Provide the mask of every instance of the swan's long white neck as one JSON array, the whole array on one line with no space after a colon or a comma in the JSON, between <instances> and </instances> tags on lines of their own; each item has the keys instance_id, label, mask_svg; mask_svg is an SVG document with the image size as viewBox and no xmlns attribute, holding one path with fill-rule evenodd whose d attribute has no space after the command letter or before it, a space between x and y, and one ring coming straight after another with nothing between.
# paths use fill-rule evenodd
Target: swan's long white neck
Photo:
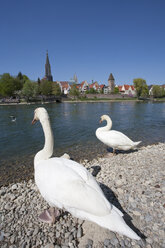
<instances>
[{"instance_id":1,"label":"swan's long white neck","mask_svg":"<svg viewBox=\"0 0 165 248\"><path fill-rule=\"evenodd\" d=\"M53 150L54 142L52 130L50 124L50 122L48 118L47 118L40 120L41 124L42 125L45 138L45 144L43 149L37 153L34 159L34 163L36 164L37 163L41 160L45 160L51 157L53 153Z\"/></svg>"},{"instance_id":2,"label":"swan's long white neck","mask_svg":"<svg viewBox=\"0 0 165 248\"><path fill-rule=\"evenodd\" d=\"M112 122L109 116L106 116L105 119L107 121L107 125L103 127L98 128L97 130L100 131L109 131L112 127Z\"/></svg>"}]
</instances>

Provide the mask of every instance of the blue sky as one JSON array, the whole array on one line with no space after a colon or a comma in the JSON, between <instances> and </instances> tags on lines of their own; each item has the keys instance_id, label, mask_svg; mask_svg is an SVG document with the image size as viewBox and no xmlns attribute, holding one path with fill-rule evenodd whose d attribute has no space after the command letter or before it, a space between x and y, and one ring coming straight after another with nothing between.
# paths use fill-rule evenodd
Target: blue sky
<instances>
[{"instance_id":1,"label":"blue sky","mask_svg":"<svg viewBox=\"0 0 165 248\"><path fill-rule=\"evenodd\" d=\"M6 0L0 2L0 74L8 72L15 76L20 71L31 79L35 80L39 77L44 77L45 71L46 50L48 49L52 73L54 80L70 80L76 72L79 81L87 80L90 84L92 79L106 84L110 73L113 73L115 79L117 84L132 83L134 78L141 77L147 81L147 84L165 84L165 0L27 0Z\"/></svg>"}]
</instances>

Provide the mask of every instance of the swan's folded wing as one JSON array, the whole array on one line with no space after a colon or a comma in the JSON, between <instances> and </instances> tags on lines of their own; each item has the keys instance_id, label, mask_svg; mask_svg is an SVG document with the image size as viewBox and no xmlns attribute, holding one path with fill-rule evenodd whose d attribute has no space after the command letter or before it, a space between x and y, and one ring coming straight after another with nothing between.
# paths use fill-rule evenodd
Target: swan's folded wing
<instances>
[{"instance_id":1,"label":"swan's folded wing","mask_svg":"<svg viewBox=\"0 0 165 248\"><path fill-rule=\"evenodd\" d=\"M82 166L76 162L63 159L58 159L54 158L46 161L39 165L39 172L36 171L36 179L38 182L38 186L44 198L50 203L55 204L59 203L60 207L64 207L66 209L77 209L94 215L101 216L109 214L111 210L111 205L105 197L102 191L97 183L91 174Z\"/></svg>"},{"instance_id":2,"label":"swan's folded wing","mask_svg":"<svg viewBox=\"0 0 165 248\"><path fill-rule=\"evenodd\" d=\"M50 189L48 194L49 196L50 202L56 202L54 201L60 202L64 208L69 210L70 209L79 210L98 216L103 216L109 214L111 210L111 206L108 201L104 198L105 197L99 193L101 192L96 191L94 188L80 180L76 180L78 181L69 181L64 183L66 184L58 186L58 193L57 191L54 195L53 189L51 193L50 194Z\"/></svg>"},{"instance_id":3,"label":"swan's folded wing","mask_svg":"<svg viewBox=\"0 0 165 248\"><path fill-rule=\"evenodd\" d=\"M112 131L102 132L100 135L100 140L107 145L111 146L113 143L114 147L116 145L124 146L128 144L130 145L133 144L132 140L130 139L124 134L120 132L114 130L110 130Z\"/></svg>"}]
</instances>

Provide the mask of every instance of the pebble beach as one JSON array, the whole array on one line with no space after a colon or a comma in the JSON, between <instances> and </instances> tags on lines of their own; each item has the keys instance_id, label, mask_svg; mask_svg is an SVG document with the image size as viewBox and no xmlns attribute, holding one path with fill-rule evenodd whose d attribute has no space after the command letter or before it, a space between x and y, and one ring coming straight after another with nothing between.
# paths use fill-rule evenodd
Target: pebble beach
<instances>
[{"instance_id":1,"label":"pebble beach","mask_svg":"<svg viewBox=\"0 0 165 248\"><path fill-rule=\"evenodd\" d=\"M60 210L61 215L53 225L39 222L38 217L41 212L49 206L41 196L34 182L33 177L29 180L13 183L13 182L6 186L1 186L0 191L0 248L66 248L83 247L88 248L133 247L137 248L142 247L150 248L165 247L165 228L164 230L165 217L165 146L164 142L159 144L140 147L137 151L133 151L124 153L119 153L115 156L111 156L111 152L102 157L90 161L86 159L81 162L93 175L99 183L108 200L123 212L126 221L143 239L139 241L132 240L126 237L100 227L93 223L75 218L68 213Z\"/></svg>"}]
</instances>

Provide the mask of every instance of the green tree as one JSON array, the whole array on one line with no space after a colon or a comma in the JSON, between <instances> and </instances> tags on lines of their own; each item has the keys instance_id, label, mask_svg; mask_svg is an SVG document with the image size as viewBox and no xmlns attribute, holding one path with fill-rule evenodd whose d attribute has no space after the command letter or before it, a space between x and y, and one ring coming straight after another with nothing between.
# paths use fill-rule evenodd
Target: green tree
<instances>
[{"instance_id":1,"label":"green tree","mask_svg":"<svg viewBox=\"0 0 165 248\"><path fill-rule=\"evenodd\" d=\"M93 88L91 88L85 93L90 94L97 94L98 92Z\"/></svg>"},{"instance_id":2,"label":"green tree","mask_svg":"<svg viewBox=\"0 0 165 248\"><path fill-rule=\"evenodd\" d=\"M157 98L158 97L163 97L165 95L165 91L164 91L163 87L162 87L158 85L153 85L152 92L153 97Z\"/></svg>"},{"instance_id":3,"label":"green tree","mask_svg":"<svg viewBox=\"0 0 165 248\"><path fill-rule=\"evenodd\" d=\"M41 82L40 78L38 77L37 81L38 85L39 87L41 83Z\"/></svg>"},{"instance_id":4,"label":"green tree","mask_svg":"<svg viewBox=\"0 0 165 248\"><path fill-rule=\"evenodd\" d=\"M149 93L147 85L145 80L141 78L137 78L133 80L134 86L136 90L137 95L138 99L140 97L147 97Z\"/></svg>"},{"instance_id":5,"label":"green tree","mask_svg":"<svg viewBox=\"0 0 165 248\"><path fill-rule=\"evenodd\" d=\"M119 89L120 88L116 87L114 89L114 94L118 94L119 93Z\"/></svg>"},{"instance_id":6,"label":"green tree","mask_svg":"<svg viewBox=\"0 0 165 248\"><path fill-rule=\"evenodd\" d=\"M52 94L52 82L44 80L41 82L40 88L41 94L47 96Z\"/></svg>"},{"instance_id":7,"label":"green tree","mask_svg":"<svg viewBox=\"0 0 165 248\"><path fill-rule=\"evenodd\" d=\"M24 85L22 90L22 94L26 97L27 101L28 101L30 97L33 97L37 95L38 91L38 85L35 83L29 80L27 80Z\"/></svg>"},{"instance_id":8,"label":"green tree","mask_svg":"<svg viewBox=\"0 0 165 248\"><path fill-rule=\"evenodd\" d=\"M18 79L21 80L23 79L23 76L21 72L19 72L17 76Z\"/></svg>"},{"instance_id":9,"label":"green tree","mask_svg":"<svg viewBox=\"0 0 165 248\"><path fill-rule=\"evenodd\" d=\"M76 84L73 84L70 90L70 94L69 92L70 95L78 97L80 94L79 90L77 89Z\"/></svg>"},{"instance_id":10,"label":"green tree","mask_svg":"<svg viewBox=\"0 0 165 248\"><path fill-rule=\"evenodd\" d=\"M22 81L23 79L23 84L28 80L29 80L28 76L23 74L22 77L23 77Z\"/></svg>"},{"instance_id":11,"label":"green tree","mask_svg":"<svg viewBox=\"0 0 165 248\"><path fill-rule=\"evenodd\" d=\"M23 84L28 80L30 79L25 75L24 75L20 72L19 72L16 78L19 79L22 84L22 88L23 86Z\"/></svg>"},{"instance_id":12,"label":"green tree","mask_svg":"<svg viewBox=\"0 0 165 248\"><path fill-rule=\"evenodd\" d=\"M148 86L146 85L147 86L143 86L141 94L142 99L143 98L147 98L149 95Z\"/></svg>"},{"instance_id":13,"label":"green tree","mask_svg":"<svg viewBox=\"0 0 165 248\"><path fill-rule=\"evenodd\" d=\"M20 90L21 88L22 90L22 85L19 79L13 77L8 73L4 73L4 74L0 76L0 94L3 96L14 96L14 94L15 92Z\"/></svg>"},{"instance_id":14,"label":"green tree","mask_svg":"<svg viewBox=\"0 0 165 248\"><path fill-rule=\"evenodd\" d=\"M61 89L59 85L60 84L54 83L53 82L52 89L52 94L57 95L57 96L61 95Z\"/></svg>"}]
</instances>

